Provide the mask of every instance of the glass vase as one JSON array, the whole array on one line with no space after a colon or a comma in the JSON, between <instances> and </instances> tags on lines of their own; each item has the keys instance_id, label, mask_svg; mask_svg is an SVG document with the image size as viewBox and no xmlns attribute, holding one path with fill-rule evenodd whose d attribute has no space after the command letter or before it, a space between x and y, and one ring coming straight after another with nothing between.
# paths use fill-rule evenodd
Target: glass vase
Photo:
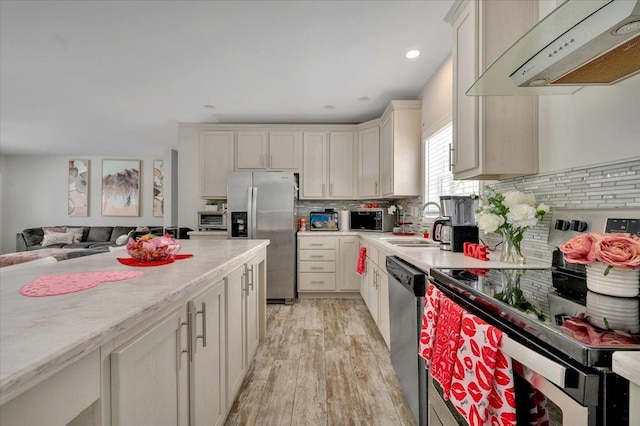
<instances>
[{"instance_id":1,"label":"glass vase","mask_svg":"<svg viewBox=\"0 0 640 426\"><path fill-rule=\"evenodd\" d=\"M521 246L522 236L518 236L510 233L504 233L503 236L502 250L500 260L505 263L524 264L526 260L521 251Z\"/></svg>"}]
</instances>

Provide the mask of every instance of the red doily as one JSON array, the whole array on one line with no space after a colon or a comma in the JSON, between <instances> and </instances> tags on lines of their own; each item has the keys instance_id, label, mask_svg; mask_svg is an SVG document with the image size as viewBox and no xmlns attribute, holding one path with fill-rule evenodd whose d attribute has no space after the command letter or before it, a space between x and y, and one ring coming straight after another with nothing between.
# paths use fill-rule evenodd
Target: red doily
<instances>
[{"instance_id":1,"label":"red doily","mask_svg":"<svg viewBox=\"0 0 640 426\"><path fill-rule=\"evenodd\" d=\"M32 297L39 297L59 295L75 292L91 288L105 282L111 282L125 280L139 277L143 275L143 271L128 271L99 272L74 273L70 274L52 275L47 275L41 276L32 281L21 288L20 293L25 296Z\"/></svg>"},{"instance_id":2,"label":"red doily","mask_svg":"<svg viewBox=\"0 0 640 426\"><path fill-rule=\"evenodd\" d=\"M185 258L193 257L193 254L176 254L174 259L164 260L149 262L140 262L133 258L116 258L120 263L128 266L141 267L148 267L164 265L172 263L176 260L187 259Z\"/></svg>"}]
</instances>

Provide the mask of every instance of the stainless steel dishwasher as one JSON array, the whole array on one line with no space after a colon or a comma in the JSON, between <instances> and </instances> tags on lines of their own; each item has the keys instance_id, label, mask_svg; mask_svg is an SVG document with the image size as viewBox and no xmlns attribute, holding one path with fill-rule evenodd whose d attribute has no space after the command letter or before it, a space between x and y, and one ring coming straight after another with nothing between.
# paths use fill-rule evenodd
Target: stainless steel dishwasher
<instances>
[{"instance_id":1,"label":"stainless steel dishwasher","mask_svg":"<svg viewBox=\"0 0 640 426\"><path fill-rule=\"evenodd\" d=\"M391 362L412 412L418 426L424 426L428 424L427 375L424 359L418 355L418 348L423 310L423 303L426 286L426 274L420 270L396 256L389 256L386 260L386 267L389 279L390 344Z\"/></svg>"}]
</instances>

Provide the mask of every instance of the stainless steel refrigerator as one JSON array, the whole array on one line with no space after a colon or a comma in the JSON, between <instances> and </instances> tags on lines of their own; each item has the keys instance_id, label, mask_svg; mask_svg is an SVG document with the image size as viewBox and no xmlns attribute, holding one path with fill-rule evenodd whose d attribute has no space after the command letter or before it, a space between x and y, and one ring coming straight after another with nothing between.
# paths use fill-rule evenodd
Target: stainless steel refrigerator
<instances>
[{"instance_id":1,"label":"stainless steel refrigerator","mask_svg":"<svg viewBox=\"0 0 640 426\"><path fill-rule=\"evenodd\" d=\"M294 174L290 172L233 172L228 174L227 193L227 214L229 239L267 239L271 241L267 249L267 299L271 301L281 301L285 303L293 303L297 295L296 282L296 209L297 187Z\"/></svg>"}]
</instances>

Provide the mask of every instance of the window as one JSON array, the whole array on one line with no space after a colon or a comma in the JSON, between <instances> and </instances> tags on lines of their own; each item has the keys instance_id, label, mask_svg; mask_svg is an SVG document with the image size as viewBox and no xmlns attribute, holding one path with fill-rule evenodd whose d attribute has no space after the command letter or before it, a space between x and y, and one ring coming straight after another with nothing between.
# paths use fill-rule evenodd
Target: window
<instances>
[{"instance_id":1,"label":"window","mask_svg":"<svg viewBox=\"0 0 640 426\"><path fill-rule=\"evenodd\" d=\"M424 152L425 154L425 175L424 202L434 201L440 204L440 195L471 195L472 193L479 194L480 186L480 181L464 180L454 180L452 172L449 170L450 152L450 148L452 141L452 123L449 124L426 139ZM438 214L437 210L434 206L430 206L424 214L436 216Z\"/></svg>"}]
</instances>

